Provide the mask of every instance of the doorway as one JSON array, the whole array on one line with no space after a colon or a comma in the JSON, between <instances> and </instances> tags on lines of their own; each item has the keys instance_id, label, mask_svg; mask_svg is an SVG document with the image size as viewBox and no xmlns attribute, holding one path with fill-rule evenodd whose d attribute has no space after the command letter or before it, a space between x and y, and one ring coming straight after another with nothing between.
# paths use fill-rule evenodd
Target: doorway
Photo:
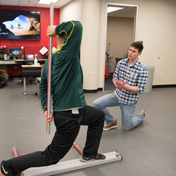
<instances>
[{"instance_id":1,"label":"doorway","mask_svg":"<svg viewBox=\"0 0 176 176\"><path fill-rule=\"evenodd\" d=\"M112 77L115 70L116 65L120 60L128 57L127 55L130 44L136 40L136 31L138 11L138 6L136 5L123 4L113 3L107 3L107 9L106 30L107 31L106 38L106 49L105 66L107 70L108 77L106 76L104 83L104 90L114 90L115 88L114 84L112 82ZM114 9L115 11L108 12L109 9Z\"/></svg>"}]
</instances>

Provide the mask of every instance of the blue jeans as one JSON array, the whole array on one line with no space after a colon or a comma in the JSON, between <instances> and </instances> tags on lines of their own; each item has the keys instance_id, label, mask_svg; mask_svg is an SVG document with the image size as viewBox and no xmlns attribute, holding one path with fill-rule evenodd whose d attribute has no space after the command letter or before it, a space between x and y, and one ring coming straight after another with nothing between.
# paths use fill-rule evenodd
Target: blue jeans
<instances>
[{"instance_id":1,"label":"blue jeans","mask_svg":"<svg viewBox=\"0 0 176 176\"><path fill-rule=\"evenodd\" d=\"M114 91L113 93L105 95L97 99L93 102L93 106L101 110L105 113L105 119L107 124L111 124L115 122L115 118L110 114L106 107L109 107L120 106L122 115L122 128L125 130L130 130L134 128L136 126L141 123L144 117L143 113L139 113L136 117L133 117L135 111L136 105L137 104L128 105L120 103L119 104L118 98L115 94Z\"/></svg>"}]
</instances>

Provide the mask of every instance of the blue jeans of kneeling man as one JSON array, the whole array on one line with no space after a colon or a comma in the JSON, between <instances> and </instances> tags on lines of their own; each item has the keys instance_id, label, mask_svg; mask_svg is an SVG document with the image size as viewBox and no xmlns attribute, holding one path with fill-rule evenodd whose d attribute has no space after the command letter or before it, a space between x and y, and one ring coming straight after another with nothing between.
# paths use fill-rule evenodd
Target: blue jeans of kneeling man
<instances>
[{"instance_id":1,"label":"blue jeans of kneeling man","mask_svg":"<svg viewBox=\"0 0 176 176\"><path fill-rule=\"evenodd\" d=\"M107 124L111 124L115 122L115 119L110 113L107 109L106 107L111 107L118 106L121 108L122 118L122 128L125 130L129 130L133 129L133 128L141 123L144 117L143 113L139 113L137 116L133 117L135 111L136 105L137 104L128 105L120 103L119 104L118 98L115 94L114 91L113 93L105 95L97 99L93 102L93 106L101 110L105 113L105 120Z\"/></svg>"}]
</instances>

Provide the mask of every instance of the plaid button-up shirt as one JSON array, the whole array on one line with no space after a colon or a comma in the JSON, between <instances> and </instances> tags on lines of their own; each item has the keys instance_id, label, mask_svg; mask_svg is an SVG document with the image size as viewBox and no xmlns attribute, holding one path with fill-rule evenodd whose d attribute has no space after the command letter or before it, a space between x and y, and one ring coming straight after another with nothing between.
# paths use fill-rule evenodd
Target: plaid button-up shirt
<instances>
[{"instance_id":1,"label":"plaid button-up shirt","mask_svg":"<svg viewBox=\"0 0 176 176\"><path fill-rule=\"evenodd\" d=\"M139 93L138 93L137 93L123 89L124 90L120 90L116 88L115 91L116 96L118 97L119 103L130 105L138 102L137 101L140 93L141 94L143 93L148 79L148 72L144 65L138 60L132 65L129 65L128 60L129 60L128 58L120 61L118 63L116 67L115 71L113 75L113 79L124 80L126 85L130 86L134 86L138 87Z\"/></svg>"}]
</instances>

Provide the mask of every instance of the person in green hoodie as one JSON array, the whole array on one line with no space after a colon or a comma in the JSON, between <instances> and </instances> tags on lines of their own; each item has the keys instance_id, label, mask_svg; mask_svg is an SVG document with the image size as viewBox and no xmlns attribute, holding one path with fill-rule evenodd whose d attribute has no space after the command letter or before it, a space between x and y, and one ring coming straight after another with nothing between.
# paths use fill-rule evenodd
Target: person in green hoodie
<instances>
[{"instance_id":1,"label":"person in green hoodie","mask_svg":"<svg viewBox=\"0 0 176 176\"><path fill-rule=\"evenodd\" d=\"M83 88L83 75L79 59L79 55L82 36L82 24L78 21L69 21L63 23L58 26L49 26L47 29L47 36L58 37L57 51L53 53L52 58L51 90L53 107L53 111L48 118L47 115L47 93L48 71L48 62L45 63L41 79L40 88L39 86L41 104L48 122L50 125L53 119L56 127L56 131L51 143L44 151L40 151L7 160L1 162L0 169L0 175L20 175L21 172L31 167L35 167L46 166L55 164L61 160L71 148L78 134L81 125L87 125L88 127L86 142L83 150L83 154L79 157L82 162L94 160L100 160L105 159L104 155L98 153L98 150L102 134L104 122L104 113L100 110L90 106L86 105Z\"/></svg>"}]
</instances>

